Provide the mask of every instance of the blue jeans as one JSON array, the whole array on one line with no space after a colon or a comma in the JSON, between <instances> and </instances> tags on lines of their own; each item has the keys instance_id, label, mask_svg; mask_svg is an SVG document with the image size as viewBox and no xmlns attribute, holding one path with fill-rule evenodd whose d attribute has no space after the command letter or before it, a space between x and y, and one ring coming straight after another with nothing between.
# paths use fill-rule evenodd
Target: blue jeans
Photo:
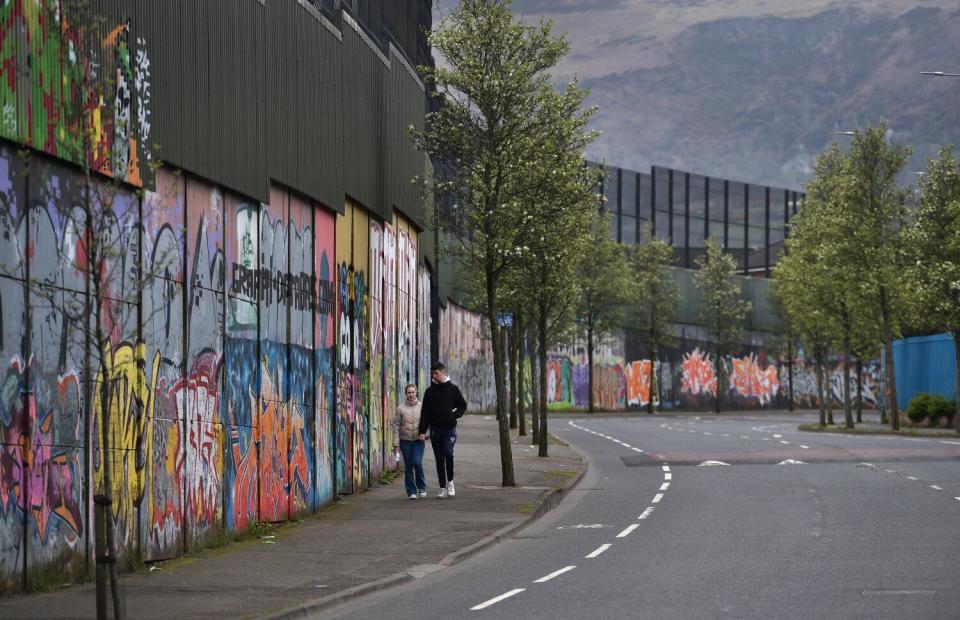
<instances>
[{"instance_id":1,"label":"blue jeans","mask_svg":"<svg viewBox=\"0 0 960 620\"><path fill-rule=\"evenodd\" d=\"M404 480L406 492L408 496L426 490L426 483L422 464L425 442L423 441L416 441L400 440L399 447L403 458L404 466Z\"/></svg>"}]
</instances>

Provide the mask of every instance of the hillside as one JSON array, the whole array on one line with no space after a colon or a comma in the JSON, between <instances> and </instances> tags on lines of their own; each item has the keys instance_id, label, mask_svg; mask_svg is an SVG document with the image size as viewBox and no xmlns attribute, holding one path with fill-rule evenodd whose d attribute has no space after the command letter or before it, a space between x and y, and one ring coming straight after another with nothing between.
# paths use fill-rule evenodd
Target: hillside
<instances>
[{"instance_id":1,"label":"hillside","mask_svg":"<svg viewBox=\"0 0 960 620\"><path fill-rule=\"evenodd\" d=\"M788 2L716 0L601 0L594 2L527 0L514 5L532 20L541 12L567 33L574 50L557 72L562 79L577 72L592 91L591 102L601 107L595 125L605 133L588 155L621 166L644 169L651 164L669 165L714 175L798 188L807 177L814 156L833 139L832 131L854 129L882 119L889 121L895 139L916 148L910 170L920 170L941 144L960 142L960 78L932 78L920 75L921 69L960 72L960 4L886 0L835 2L799 0Z\"/></svg>"}]
</instances>

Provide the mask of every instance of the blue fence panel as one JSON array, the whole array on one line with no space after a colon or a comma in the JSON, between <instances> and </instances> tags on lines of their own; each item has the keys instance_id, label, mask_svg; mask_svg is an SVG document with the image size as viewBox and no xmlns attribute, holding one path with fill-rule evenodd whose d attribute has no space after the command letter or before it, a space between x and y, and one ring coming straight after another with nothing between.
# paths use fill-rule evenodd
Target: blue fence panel
<instances>
[{"instance_id":1,"label":"blue fence panel","mask_svg":"<svg viewBox=\"0 0 960 620\"><path fill-rule=\"evenodd\" d=\"M922 392L939 394L954 399L956 394L956 364L954 343L951 334L940 334L932 336L916 337L895 341L893 346L896 375L897 397L899 408L905 409L910 400L917 394Z\"/></svg>"}]
</instances>

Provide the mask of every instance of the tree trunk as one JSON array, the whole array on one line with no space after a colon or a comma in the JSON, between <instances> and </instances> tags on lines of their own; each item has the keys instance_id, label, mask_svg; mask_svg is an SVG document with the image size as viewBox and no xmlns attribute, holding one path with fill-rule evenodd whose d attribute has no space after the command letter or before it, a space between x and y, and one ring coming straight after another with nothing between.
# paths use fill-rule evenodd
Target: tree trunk
<instances>
[{"instance_id":1,"label":"tree trunk","mask_svg":"<svg viewBox=\"0 0 960 620\"><path fill-rule=\"evenodd\" d=\"M509 371L510 393L510 412L509 429L518 429L517 408L518 397L517 376L517 358L516 327L506 329L509 346Z\"/></svg>"},{"instance_id":2,"label":"tree trunk","mask_svg":"<svg viewBox=\"0 0 960 620\"><path fill-rule=\"evenodd\" d=\"M820 355L815 359L816 369L816 375L820 417L819 419L821 428L827 425L824 392L824 364Z\"/></svg>"},{"instance_id":3,"label":"tree trunk","mask_svg":"<svg viewBox=\"0 0 960 620\"><path fill-rule=\"evenodd\" d=\"M881 323L887 360L886 384L889 390L890 396L891 428L895 431L900 431L900 420L896 389L895 366L893 354L893 326L885 287L881 287L879 292L880 298Z\"/></svg>"},{"instance_id":4,"label":"tree trunk","mask_svg":"<svg viewBox=\"0 0 960 620\"><path fill-rule=\"evenodd\" d=\"M794 393L793 355L793 347L792 341L788 343L788 407L790 412L795 412Z\"/></svg>"},{"instance_id":5,"label":"tree trunk","mask_svg":"<svg viewBox=\"0 0 960 620\"><path fill-rule=\"evenodd\" d=\"M541 311L538 320L538 326L539 344L538 351L540 359L541 392L542 396L540 406L539 448L538 453L538 457L548 457L547 404L546 383L547 341L546 316L546 311Z\"/></svg>"},{"instance_id":6,"label":"tree trunk","mask_svg":"<svg viewBox=\"0 0 960 620\"><path fill-rule=\"evenodd\" d=\"M517 367L517 412L519 432L519 436L526 436L525 409L525 396L526 396L524 376L526 358L525 353L525 348L526 336L522 321L522 316L518 313L515 320L515 328L517 331L517 356L519 360Z\"/></svg>"},{"instance_id":7,"label":"tree trunk","mask_svg":"<svg viewBox=\"0 0 960 620\"><path fill-rule=\"evenodd\" d=\"M863 365L861 357L858 355L856 359L857 400L857 423L862 423L863 401Z\"/></svg>"},{"instance_id":8,"label":"tree trunk","mask_svg":"<svg viewBox=\"0 0 960 620\"><path fill-rule=\"evenodd\" d=\"M849 324L844 326L843 345L843 392L843 400L845 423L846 429L850 429L854 428L850 395L850 356L851 358L850 329Z\"/></svg>"},{"instance_id":9,"label":"tree trunk","mask_svg":"<svg viewBox=\"0 0 960 620\"><path fill-rule=\"evenodd\" d=\"M531 390L532 394L531 427L531 445L538 445L540 424L540 404L542 399L539 354L539 347L538 340L535 331L529 341L531 346Z\"/></svg>"},{"instance_id":10,"label":"tree trunk","mask_svg":"<svg viewBox=\"0 0 960 620\"><path fill-rule=\"evenodd\" d=\"M723 385L719 350L715 350L714 359L714 364L715 376L717 383L717 388L715 400L715 412L718 413L721 411L721 397L723 393Z\"/></svg>"},{"instance_id":11,"label":"tree trunk","mask_svg":"<svg viewBox=\"0 0 960 620\"><path fill-rule=\"evenodd\" d=\"M827 361L825 360L823 364L824 372L823 370L824 378L824 389L826 397L827 417L827 423L830 425L834 425L832 390L832 379Z\"/></svg>"},{"instance_id":12,"label":"tree trunk","mask_svg":"<svg viewBox=\"0 0 960 620\"><path fill-rule=\"evenodd\" d=\"M99 413L100 417L101 442L100 449L101 465L103 472L103 491L100 503L104 506L105 528L106 547L104 556L96 561L107 564L109 575L111 596L115 620L121 620L123 616L123 609L117 571L117 557L118 553L113 504L112 490L112 456L110 444L111 378L108 373L109 364L103 358L107 353L106 345L100 344L101 376ZM106 340L102 333L98 308L96 322L96 341L103 344Z\"/></svg>"},{"instance_id":13,"label":"tree trunk","mask_svg":"<svg viewBox=\"0 0 960 620\"><path fill-rule=\"evenodd\" d=\"M955 345L956 381L956 391L955 395L956 401L956 406L954 416L954 426L958 433L960 433L960 330L955 330L953 334Z\"/></svg>"},{"instance_id":14,"label":"tree trunk","mask_svg":"<svg viewBox=\"0 0 960 620\"><path fill-rule=\"evenodd\" d=\"M504 368L504 351L501 345L500 332L497 322L496 293L496 286L493 278L488 272L486 281L487 287L487 306L494 360L494 373L496 396L496 418L498 423L502 476L502 487L516 487L514 472L508 414L506 410L506 402Z\"/></svg>"},{"instance_id":15,"label":"tree trunk","mask_svg":"<svg viewBox=\"0 0 960 620\"><path fill-rule=\"evenodd\" d=\"M652 348L651 353L649 379L648 410L648 414L652 415L654 412L655 379L655 370L656 350Z\"/></svg>"},{"instance_id":16,"label":"tree trunk","mask_svg":"<svg viewBox=\"0 0 960 620\"><path fill-rule=\"evenodd\" d=\"M588 380L588 409L589 413L594 413L595 411L593 387L594 388L593 362L594 346L594 333L592 321L588 321L587 332Z\"/></svg>"}]
</instances>

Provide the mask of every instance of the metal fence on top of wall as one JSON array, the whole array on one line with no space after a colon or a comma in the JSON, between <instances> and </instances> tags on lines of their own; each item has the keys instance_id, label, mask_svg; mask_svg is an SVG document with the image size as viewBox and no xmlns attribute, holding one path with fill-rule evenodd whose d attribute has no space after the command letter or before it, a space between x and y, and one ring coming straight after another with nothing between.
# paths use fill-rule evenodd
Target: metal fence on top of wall
<instances>
[{"instance_id":1,"label":"metal fence on top of wall","mask_svg":"<svg viewBox=\"0 0 960 620\"><path fill-rule=\"evenodd\" d=\"M674 264L679 267L695 268L697 258L703 254L705 240L713 236L736 260L738 270L745 275L769 276L783 248L783 243L788 233L790 219L801 207L806 195L801 192L712 177L660 166L652 166L650 174L607 165L607 176L601 191L606 198L605 209L611 213L611 237L624 244L641 244L643 227L649 224L655 237L667 241L674 249Z\"/></svg>"}]
</instances>

